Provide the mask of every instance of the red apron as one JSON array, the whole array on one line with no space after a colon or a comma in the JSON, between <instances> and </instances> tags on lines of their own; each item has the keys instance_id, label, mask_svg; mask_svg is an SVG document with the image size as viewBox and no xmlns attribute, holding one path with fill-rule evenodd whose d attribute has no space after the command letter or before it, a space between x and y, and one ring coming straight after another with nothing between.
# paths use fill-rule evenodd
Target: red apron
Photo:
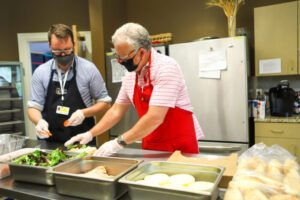
<instances>
[{"instance_id":1,"label":"red apron","mask_svg":"<svg viewBox=\"0 0 300 200\"><path fill-rule=\"evenodd\" d=\"M192 114L192 112L187 111L177 107L173 108L169 108L163 123L156 129L150 134L143 138L142 143L142 148L144 149L166 151L174 151L179 150L184 153L199 153ZM138 86L138 73L136 77L133 98L133 102L137 111L139 118L140 118L147 113L149 107L149 103L153 89L150 77L151 55L150 53L149 67L147 72L144 78L145 83L149 83L142 88Z\"/></svg>"}]
</instances>

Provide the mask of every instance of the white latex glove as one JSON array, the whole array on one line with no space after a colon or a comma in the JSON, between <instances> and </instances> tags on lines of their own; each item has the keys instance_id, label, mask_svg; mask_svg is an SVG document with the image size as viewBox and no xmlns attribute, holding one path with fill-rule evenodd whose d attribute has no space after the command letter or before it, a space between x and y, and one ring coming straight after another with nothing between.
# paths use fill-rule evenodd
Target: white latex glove
<instances>
[{"instance_id":1,"label":"white latex glove","mask_svg":"<svg viewBox=\"0 0 300 200\"><path fill-rule=\"evenodd\" d=\"M81 122L83 122L85 118L84 114L82 110L79 109L75 111L68 120L68 126L77 126L81 124L83 123Z\"/></svg>"},{"instance_id":2,"label":"white latex glove","mask_svg":"<svg viewBox=\"0 0 300 200\"><path fill-rule=\"evenodd\" d=\"M82 133L72 137L71 139L64 143L64 146L67 146L72 144L76 142L79 142L81 144L86 144L90 142L91 140L92 142L93 137L91 133L92 132L87 131L89 132Z\"/></svg>"},{"instance_id":3,"label":"white latex glove","mask_svg":"<svg viewBox=\"0 0 300 200\"><path fill-rule=\"evenodd\" d=\"M117 152L123 148L123 146L118 143L117 140L118 139L113 139L115 140L111 140L107 142L100 146L98 150L92 155L94 156L109 156Z\"/></svg>"},{"instance_id":4,"label":"white latex glove","mask_svg":"<svg viewBox=\"0 0 300 200\"><path fill-rule=\"evenodd\" d=\"M49 138L50 135L48 134L50 133L48 129L49 125L48 122L43 119L40 119L37 124L35 128L36 128L36 133L37 137L41 139L48 138Z\"/></svg>"}]
</instances>

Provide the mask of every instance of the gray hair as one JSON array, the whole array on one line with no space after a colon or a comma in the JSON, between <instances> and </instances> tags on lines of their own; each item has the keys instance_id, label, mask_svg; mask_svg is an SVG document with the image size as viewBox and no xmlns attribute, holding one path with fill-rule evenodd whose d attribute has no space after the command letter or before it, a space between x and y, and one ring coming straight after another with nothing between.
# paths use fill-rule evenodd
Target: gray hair
<instances>
[{"instance_id":1,"label":"gray hair","mask_svg":"<svg viewBox=\"0 0 300 200\"><path fill-rule=\"evenodd\" d=\"M127 23L125 24L116 30L112 37L112 42L114 46L119 43L122 42L127 42L128 44L133 46L135 50L139 49L140 48L144 48L148 51L151 47L151 42L148 31L142 26L140 24L134 23Z\"/></svg>"}]
</instances>

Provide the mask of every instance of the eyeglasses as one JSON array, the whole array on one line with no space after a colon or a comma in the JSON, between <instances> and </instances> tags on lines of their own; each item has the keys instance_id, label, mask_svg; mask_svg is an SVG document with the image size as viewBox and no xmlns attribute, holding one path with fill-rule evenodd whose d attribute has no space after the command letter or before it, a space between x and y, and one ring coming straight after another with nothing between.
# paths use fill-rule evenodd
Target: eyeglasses
<instances>
[{"instance_id":1,"label":"eyeglasses","mask_svg":"<svg viewBox=\"0 0 300 200\"><path fill-rule=\"evenodd\" d=\"M120 60L124 62L127 62L125 61L129 60L131 54L134 52L136 53L138 51L134 49L131 51L130 52L127 56L122 57L116 54L116 52L113 52L113 56L118 60Z\"/></svg>"},{"instance_id":2,"label":"eyeglasses","mask_svg":"<svg viewBox=\"0 0 300 200\"><path fill-rule=\"evenodd\" d=\"M51 53L55 55L59 55L63 54L68 55L72 53L73 52L73 48L69 48L71 49L59 50L54 50L50 51L53 52Z\"/></svg>"}]
</instances>

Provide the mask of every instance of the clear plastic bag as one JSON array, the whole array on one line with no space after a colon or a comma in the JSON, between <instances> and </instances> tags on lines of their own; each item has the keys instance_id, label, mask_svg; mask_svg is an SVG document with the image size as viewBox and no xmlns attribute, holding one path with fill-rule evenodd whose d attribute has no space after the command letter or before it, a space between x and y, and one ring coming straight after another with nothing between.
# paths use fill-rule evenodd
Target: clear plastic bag
<instances>
[{"instance_id":1,"label":"clear plastic bag","mask_svg":"<svg viewBox=\"0 0 300 200\"><path fill-rule=\"evenodd\" d=\"M295 156L294 156L288 151L282 147L276 144L275 144L270 147L266 146L264 143L260 143L254 145L243 153L239 158L238 162L240 163L242 160L251 158L256 156L266 161L271 161L269 160L275 159L283 163L286 159L289 159L296 160Z\"/></svg>"},{"instance_id":2,"label":"clear plastic bag","mask_svg":"<svg viewBox=\"0 0 300 200\"><path fill-rule=\"evenodd\" d=\"M237 199L238 195L242 199L247 200L251 199L270 200L274 200L278 199L285 200L300 200L300 184L299 165L293 155L285 149L278 145L274 145L269 147L262 143L253 146L246 151L239 157L237 171L230 183L224 199L227 200Z\"/></svg>"}]
</instances>

